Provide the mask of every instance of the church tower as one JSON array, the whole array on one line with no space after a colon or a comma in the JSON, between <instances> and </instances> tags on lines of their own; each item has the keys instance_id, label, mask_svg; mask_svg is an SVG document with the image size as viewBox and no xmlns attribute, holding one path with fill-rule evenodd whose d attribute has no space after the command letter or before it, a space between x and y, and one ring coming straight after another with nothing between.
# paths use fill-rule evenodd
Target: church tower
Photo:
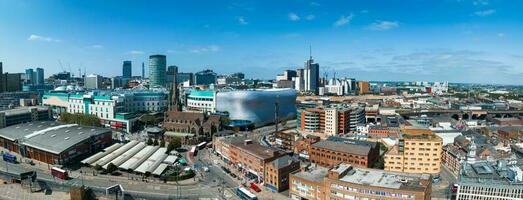
<instances>
[{"instance_id":1,"label":"church tower","mask_svg":"<svg viewBox=\"0 0 523 200\"><path fill-rule=\"evenodd\" d=\"M179 100L179 92L177 83L176 78L176 73L174 73L173 76L173 80L171 92L172 93L171 96L169 107L169 111L177 111L175 112L181 111Z\"/></svg>"}]
</instances>

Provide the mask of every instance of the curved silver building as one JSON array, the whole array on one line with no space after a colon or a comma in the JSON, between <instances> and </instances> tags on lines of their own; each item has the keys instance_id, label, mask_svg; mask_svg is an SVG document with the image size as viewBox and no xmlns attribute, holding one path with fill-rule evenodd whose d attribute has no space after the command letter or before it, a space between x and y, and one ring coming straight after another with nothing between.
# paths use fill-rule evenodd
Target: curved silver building
<instances>
[{"instance_id":1,"label":"curved silver building","mask_svg":"<svg viewBox=\"0 0 523 200\"><path fill-rule=\"evenodd\" d=\"M150 85L153 86L165 86L166 66L166 56L164 55L151 55L149 58L149 75Z\"/></svg>"},{"instance_id":2,"label":"curved silver building","mask_svg":"<svg viewBox=\"0 0 523 200\"><path fill-rule=\"evenodd\" d=\"M290 119L296 117L296 108L295 103L297 94L295 89L268 89L266 90L247 90L224 92L218 92L216 95L216 110L220 112L228 112L231 120L248 120L254 123L258 127L274 122L275 112L275 102L277 101L279 105L279 119Z\"/></svg>"}]
</instances>

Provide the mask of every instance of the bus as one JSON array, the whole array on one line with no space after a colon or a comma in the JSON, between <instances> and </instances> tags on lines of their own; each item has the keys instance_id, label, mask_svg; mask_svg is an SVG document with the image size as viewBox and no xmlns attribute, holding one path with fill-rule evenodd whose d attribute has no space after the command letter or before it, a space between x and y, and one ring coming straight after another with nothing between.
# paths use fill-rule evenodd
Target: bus
<instances>
[{"instance_id":1,"label":"bus","mask_svg":"<svg viewBox=\"0 0 523 200\"><path fill-rule=\"evenodd\" d=\"M236 193L238 197L239 195L240 199L245 200L257 200L257 199L256 195L255 195L246 189L247 188L242 187L238 187L237 189L236 187Z\"/></svg>"},{"instance_id":2,"label":"bus","mask_svg":"<svg viewBox=\"0 0 523 200\"><path fill-rule=\"evenodd\" d=\"M60 168L56 167L52 167L51 170L52 177L53 176L59 178L63 180L69 179L68 178L68 173L64 170Z\"/></svg>"},{"instance_id":3,"label":"bus","mask_svg":"<svg viewBox=\"0 0 523 200\"><path fill-rule=\"evenodd\" d=\"M196 146L193 146L189 152L189 156L192 156L193 157L197 155L198 150Z\"/></svg>"},{"instance_id":4,"label":"bus","mask_svg":"<svg viewBox=\"0 0 523 200\"><path fill-rule=\"evenodd\" d=\"M3 160L7 162L15 163L15 164L17 163L16 156L8 153L4 153L3 156Z\"/></svg>"},{"instance_id":5,"label":"bus","mask_svg":"<svg viewBox=\"0 0 523 200\"><path fill-rule=\"evenodd\" d=\"M207 142L202 142L197 145L198 150L201 150L206 147Z\"/></svg>"}]
</instances>

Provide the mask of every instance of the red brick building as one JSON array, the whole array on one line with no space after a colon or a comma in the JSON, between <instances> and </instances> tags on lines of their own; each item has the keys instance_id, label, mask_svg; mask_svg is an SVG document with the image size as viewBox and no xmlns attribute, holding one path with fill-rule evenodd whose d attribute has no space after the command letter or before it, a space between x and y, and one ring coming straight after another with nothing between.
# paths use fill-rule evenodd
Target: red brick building
<instances>
[{"instance_id":1,"label":"red brick building","mask_svg":"<svg viewBox=\"0 0 523 200\"><path fill-rule=\"evenodd\" d=\"M331 167L337 165L341 163L349 163L356 166L365 167L371 167L379 158L379 147L378 143L372 142L352 140L335 137L330 137L326 140L323 140L318 142L311 145L311 149L309 153L309 160L314 163L324 166Z\"/></svg>"}]
</instances>

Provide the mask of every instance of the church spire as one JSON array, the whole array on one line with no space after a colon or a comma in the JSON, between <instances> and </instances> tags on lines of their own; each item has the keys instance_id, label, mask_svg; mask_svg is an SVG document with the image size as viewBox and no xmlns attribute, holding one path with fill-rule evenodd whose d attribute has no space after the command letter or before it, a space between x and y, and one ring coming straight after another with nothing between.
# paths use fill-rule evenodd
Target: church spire
<instances>
[{"instance_id":1,"label":"church spire","mask_svg":"<svg viewBox=\"0 0 523 200\"><path fill-rule=\"evenodd\" d=\"M180 111L179 99L178 95L179 95L178 87L176 77L176 73L174 73L173 76L172 93L172 95L170 101L169 107L169 111Z\"/></svg>"}]
</instances>

